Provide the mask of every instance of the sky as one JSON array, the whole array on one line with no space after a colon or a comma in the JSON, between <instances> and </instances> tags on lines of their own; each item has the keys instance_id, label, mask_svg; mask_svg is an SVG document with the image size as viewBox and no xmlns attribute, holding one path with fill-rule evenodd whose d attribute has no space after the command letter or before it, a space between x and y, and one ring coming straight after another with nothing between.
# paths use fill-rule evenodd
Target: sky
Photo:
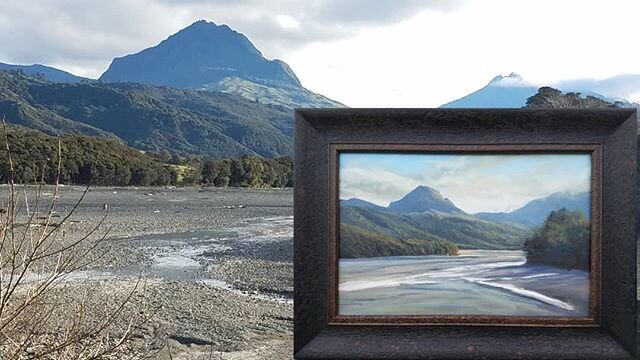
<instances>
[{"instance_id":1,"label":"sky","mask_svg":"<svg viewBox=\"0 0 640 360\"><path fill-rule=\"evenodd\" d=\"M57 67L79 75L96 78L105 70L114 57L136 52L153 45L199 19L227 24L232 28L247 35L266 57L282 59L289 64L307 88L354 107L435 107L465 95L485 85L496 75L516 72L530 82L541 85L576 79L595 81L620 74L640 74L640 47L638 43L638 19L640 0L585 1L573 0L349 0L118 0L102 1L80 0L3 0L0 4L0 62L23 64L41 63ZM628 95L640 102L640 88Z\"/></svg>"},{"instance_id":2,"label":"sky","mask_svg":"<svg viewBox=\"0 0 640 360\"><path fill-rule=\"evenodd\" d=\"M531 200L542 198L557 192L565 192L574 193L590 191L591 173L591 157L587 154L524 154L502 155L490 154L484 155L472 154L409 154L387 153L342 153L339 159L339 198L344 199L357 198L383 206L401 198L419 185L424 185L434 188L460 208L468 213L486 212L511 211L521 207Z\"/></svg>"}]
</instances>

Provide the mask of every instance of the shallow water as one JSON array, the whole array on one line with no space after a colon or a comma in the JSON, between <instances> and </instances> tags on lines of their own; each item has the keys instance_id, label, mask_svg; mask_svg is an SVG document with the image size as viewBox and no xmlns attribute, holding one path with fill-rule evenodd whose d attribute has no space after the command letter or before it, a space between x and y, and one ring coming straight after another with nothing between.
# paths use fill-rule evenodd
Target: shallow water
<instances>
[{"instance_id":1,"label":"shallow water","mask_svg":"<svg viewBox=\"0 0 640 360\"><path fill-rule=\"evenodd\" d=\"M339 313L345 315L482 315L525 316L589 316L589 272L561 269L549 266L527 264L523 251L461 250L459 256L417 256L347 259L341 259L339 266Z\"/></svg>"},{"instance_id":2,"label":"shallow water","mask_svg":"<svg viewBox=\"0 0 640 360\"><path fill-rule=\"evenodd\" d=\"M241 243L264 242L275 242L292 238L292 229L293 217L289 216L248 219L234 226L229 226L223 229L202 229L184 232L152 234L126 238L129 243L145 248L152 255L153 263L150 269L140 267L137 271L145 270L150 276L162 277L168 280L200 280L198 273L202 270L207 261L215 260L215 255L230 250Z\"/></svg>"},{"instance_id":3,"label":"shallow water","mask_svg":"<svg viewBox=\"0 0 640 360\"><path fill-rule=\"evenodd\" d=\"M58 281L98 281L114 279L146 277L151 278L158 278L170 281L195 282L203 284L209 287L233 291L240 294L258 298L287 303L294 302L290 297L277 294L261 294L253 293L247 294L225 281L209 277L216 275L206 273L208 264L217 260L216 256L241 247L251 247L256 243L277 242L293 238L293 216L279 216L248 219L222 229L199 229L186 232L176 232L152 234L122 238L113 241L126 241L129 245L142 248L151 255L152 264L141 263L119 268L79 270L61 277ZM29 273L23 279L24 284L42 281L52 273Z\"/></svg>"}]
</instances>

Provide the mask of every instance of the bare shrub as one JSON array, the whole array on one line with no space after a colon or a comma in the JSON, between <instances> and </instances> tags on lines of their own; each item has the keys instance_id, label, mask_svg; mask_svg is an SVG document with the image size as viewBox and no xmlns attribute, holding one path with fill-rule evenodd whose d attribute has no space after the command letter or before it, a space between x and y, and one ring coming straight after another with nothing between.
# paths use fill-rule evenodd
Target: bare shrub
<instances>
[{"instance_id":1,"label":"bare shrub","mask_svg":"<svg viewBox=\"0 0 640 360\"><path fill-rule=\"evenodd\" d=\"M146 323L153 314L144 303L144 284L142 280L114 284L92 281L93 274L83 272L86 267L106 254L108 250L103 244L108 232L100 229L109 211L105 208L103 218L86 233L82 234L69 230L70 219L86 195L88 186L71 210L61 213L56 210L59 188L57 180L51 193L46 195L42 178L30 185L13 183L14 165L12 161L6 126L3 119L5 150L10 169L10 180L6 187L6 197L0 205L0 359L63 359L132 358L141 356L130 351L130 343L135 339L137 330ZM57 162L59 174L62 155L59 143Z\"/></svg>"}]
</instances>

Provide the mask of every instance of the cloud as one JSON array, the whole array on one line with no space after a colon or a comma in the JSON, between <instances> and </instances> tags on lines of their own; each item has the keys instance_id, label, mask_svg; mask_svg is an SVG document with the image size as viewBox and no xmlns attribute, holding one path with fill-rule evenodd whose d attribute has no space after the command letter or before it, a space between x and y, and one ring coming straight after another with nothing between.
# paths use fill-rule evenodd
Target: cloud
<instances>
[{"instance_id":1,"label":"cloud","mask_svg":"<svg viewBox=\"0 0 640 360\"><path fill-rule=\"evenodd\" d=\"M339 197L342 199L359 198L383 206L387 206L389 202L400 198L408 192L407 189L412 189L420 185L420 181L412 178L381 169L371 168L347 168L340 171L340 182Z\"/></svg>"},{"instance_id":2,"label":"cloud","mask_svg":"<svg viewBox=\"0 0 640 360\"><path fill-rule=\"evenodd\" d=\"M640 74L621 74L610 78L600 79L577 79L561 81L554 85L566 91L579 91L583 92L589 90L609 97L623 99L630 99L636 101L640 101Z\"/></svg>"},{"instance_id":3,"label":"cloud","mask_svg":"<svg viewBox=\"0 0 640 360\"><path fill-rule=\"evenodd\" d=\"M364 28L394 24L427 9L449 11L455 8L462 0L393 1L387 0L372 2L364 0L346 1L331 0L317 1L206 0L121 0L99 1L73 0L33 0L27 5L23 0L3 0L0 4L0 61L23 64L40 63L59 67L84 75L98 76L108 65L113 57L131 53L156 44L171 34L199 19L223 23L247 35L268 57L283 57L290 51L314 42L340 39L351 36Z\"/></svg>"},{"instance_id":4,"label":"cloud","mask_svg":"<svg viewBox=\"0 0 640 360\"><path fill-rule=\"evenodd\" d=\"M433 187L459 207L469 213L503 211L511 211L520 207L532 200L544 197L556 192L581 192L590 190L590 158L586 155L489 155L415 156L410 158L389 154L348 154L349 158L341 159L340 180L340 197L344 199L355 197L385 206L391 202L399 199L419 185L425 185Z\"/></svg>"},{"instance_id":5,"label":"cloud","mask_svg":"<svg viewBox=\"0 0 640 360\"><path fill-rule=\"evenodd\" d=\"M0 5L0 61L23 64L38 63L61 67L85 75L99 75L115 56L134 51L153 44L170 33L181 25L164 9L152 6L148 0L135 1L117 0L92 2L77 0L61 0L57 1L35 0L26 5L22 0L4 0Z\"/></svg>"},{"instance_id":6,"label":"cloud","mask_svg":"<svg viewBox=\"0 0 640 360\"><path fill-rule=\"evenodd\" d=\"M520 156L460 156L459 161L445 164L442 168L425 171L420 180L439 190L464 210L472 213L484 211L512 211L535 199L545 197L553 193L566 191L577 192L588 191L590 187L590 167L586 156L571 159L565 156L543 155L545 156L528 156L527 160Z\"/></svg>"}]
</instances>

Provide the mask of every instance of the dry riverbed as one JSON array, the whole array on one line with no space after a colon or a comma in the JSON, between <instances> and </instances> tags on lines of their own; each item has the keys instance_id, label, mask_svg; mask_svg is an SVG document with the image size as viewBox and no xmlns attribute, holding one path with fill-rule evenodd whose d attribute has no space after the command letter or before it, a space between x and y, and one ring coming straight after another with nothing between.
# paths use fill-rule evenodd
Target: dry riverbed
<instances>
[{"instance_id":1,"label":"dry riverbed","mask_svg":"<svg viewBox=\"0 0 640 360\"><path fill-rule=\"evenodd\" d=\"M97 251L108 251L102 258L67 279L68 296L73 296L73 288L91 283L94 305L114 297L117 292L132 287L139 279L145 290L136 301L155 313L149 322L135 331L134 341L126 347L130 354L147 352L159 359L288 359L292 357L293 268L292 261L292 193L290 189L280 190L147 188L91 188L64 228L69 236L77 236L90 230L102 217L108 208L108 214L98 233L109 233ZM59 222L84 192L82 187L64 186L58 192L56 209L60 216L52 219ZM53 188L47 187L43 193L45 202L54 197Z\"/></svg>"}]
</instances>

